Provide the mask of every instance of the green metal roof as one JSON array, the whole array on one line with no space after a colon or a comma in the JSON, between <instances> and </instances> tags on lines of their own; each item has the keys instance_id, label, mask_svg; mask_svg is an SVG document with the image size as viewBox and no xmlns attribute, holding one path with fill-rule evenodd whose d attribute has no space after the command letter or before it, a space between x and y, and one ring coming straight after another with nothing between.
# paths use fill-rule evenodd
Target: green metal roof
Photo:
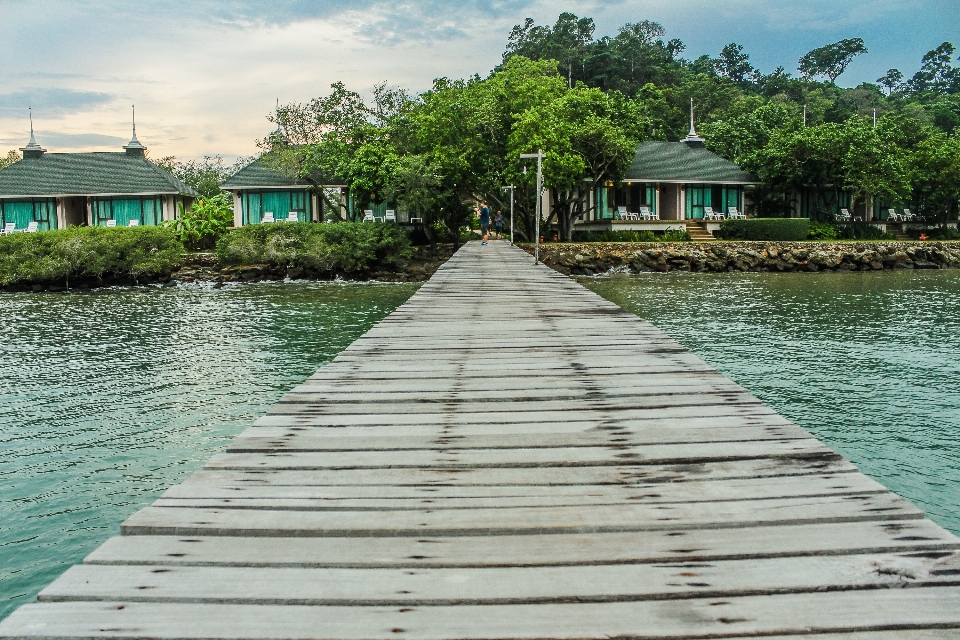
<instances>
[{"instance_id":1,"label":"green metal roof","mask_svg":"<svg viewBox=\"0 0 960 640\"><path fill-rule=\"evenodd\" d=\"M262 158L254 161L242 168L224 182L221 186L224 190L255 188L309 187L311 183L305 179L292 177L270 166ZM318 184L329 186L345 186L345 182L340 178L315 175Z\"/></svg>"},{"instance_id":2,"label":"green metal roof","mask_svg":"<svg viewBox=\"0 0 960 640\"><path fill-rule=\"evenodd\" d=\"M751 174L742 170L735 164L706 149L700 144L692 144L684 142L665 142L649 141L639 145L630 168L625 172L624 181L652 182L700 183L754 184L758 182L757 178Z\"/></svg>"},{"instance_id":3,"label":"green metal roof","mask_svg":"<svg viewBox=\"0 0 960 640\"><path fill-rule=\"evenodd\" d=\"M38 158L26 158L0 170L0 198L8 198L12 196L48 196L126 194L175 194L197 196L197 192L168 172L141 156L112 152L95 152L91 153L46 153Z\"/></svg>"}]
</instances>

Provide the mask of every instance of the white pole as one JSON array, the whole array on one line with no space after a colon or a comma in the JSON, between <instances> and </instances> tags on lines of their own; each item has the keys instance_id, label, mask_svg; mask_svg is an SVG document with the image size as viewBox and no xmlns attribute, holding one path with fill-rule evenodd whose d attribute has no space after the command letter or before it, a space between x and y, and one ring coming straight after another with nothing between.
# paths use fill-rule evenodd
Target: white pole
<instances>
[{"instance_id":1,"label":"white pole","mask_svg":"<svg viewBox=\"0 0 960 640\"><path fill-rule=\"evenodd\" d=\"M540 220L542 213L542 162L543 154L541 150L537 151L537 200L535 230L535 264L539 263L539 236Z\"/></svg>"},{"instance_id":2,"label":"white pole","mask_svg":"<svg viewBox=\"0 0 960 640\"><path fill-rule=\"evenodd\" d=\"M544 155L542 149L538 149L537 153L533 154L520 154L521 158L537 158L537 186L536 205L535 210L536 214L535 227L535 264L539 263L539 234L540 220L542 205L542 162Z\"/></svg>"},{"instance_id":3,"label":"white pole","mask_svg":"<svg viewBox=\"0 0 960 640\"><path fill-rule=\"evenodd\" d=\"M501 191L509 190L511 195L510 196L510 235L511 237L510 244L513 245L514 223L513 219L514 217L514 193L515 185L508 185L501 188Z\"/></svg>"}]
</instances>

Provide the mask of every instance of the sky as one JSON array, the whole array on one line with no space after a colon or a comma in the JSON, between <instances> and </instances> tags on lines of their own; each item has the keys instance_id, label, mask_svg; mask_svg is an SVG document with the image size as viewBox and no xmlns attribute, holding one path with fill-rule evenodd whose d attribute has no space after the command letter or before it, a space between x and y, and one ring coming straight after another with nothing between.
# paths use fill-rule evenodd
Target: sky
<instances>
[{"instance_id":1,"label":"sky","mask_svg":"<svg viewBox=\"0 0 960 640\"><path fill-rule=\"evenodd\" d=\"M960 0L616 0L575 2L534 0L427 0L420 2L386 2L375 0L191 0L0 0L0 153L24 146L29 138L28 106L32 107L37 141L49 151L116 151L130 139L131 105L136 104L137 136L155 158L172 155L184 160L219 154L229 160L257 153L256 141L272 129L266 118L277 102L302 102L326 93L336 80L365 95L380 81L416 92L429 88L434 78L485 75L500 62L510 28L530 16L539 24L552 24L562 10L595 19L597 37L614 34L621 24L647 19L662 23L668 38L680 38L687 46L683 57L716 56L726 43L740 43L760 70L768 73L780 65L795 73L797 60L810 49L845 38L863 37L870 53L855 60L837 83L846 87L874 81L892 67L912 76L923 54L947 40L960 46Z\"/></svg>"}]
</instances>

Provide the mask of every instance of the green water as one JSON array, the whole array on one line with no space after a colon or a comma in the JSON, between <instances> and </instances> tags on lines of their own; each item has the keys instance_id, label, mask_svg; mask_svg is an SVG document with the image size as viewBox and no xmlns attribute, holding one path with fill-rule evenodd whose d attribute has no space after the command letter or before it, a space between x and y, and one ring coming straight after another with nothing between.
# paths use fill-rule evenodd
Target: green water
<instances>
[{"instance_id":1,"label":"green water","mask_svg":"<svg viewBox=\"0 0 960 640\"><path fill-rule=\"evenodd\" d=\"M925 272L792 274L655 274L582 279L583 284L615 303L647 319L786 416L807 429L887 487L926 509L930 518L960 534L960 271Z\"/></svg>"},{"instance_id":2,"label":"green water","mask_svg":"<svg viewBox=\"0 0 960 640\"><path fill-rule=\"evenodd\" d=\"M310 283L268 283L215 289L198 287L99 291L81 294L0 294L0 560L0 618L4 617L109 537L118 533L120 522L197 468L278 399L410 296L417 285Z\"/></svg>"}]
</instances>

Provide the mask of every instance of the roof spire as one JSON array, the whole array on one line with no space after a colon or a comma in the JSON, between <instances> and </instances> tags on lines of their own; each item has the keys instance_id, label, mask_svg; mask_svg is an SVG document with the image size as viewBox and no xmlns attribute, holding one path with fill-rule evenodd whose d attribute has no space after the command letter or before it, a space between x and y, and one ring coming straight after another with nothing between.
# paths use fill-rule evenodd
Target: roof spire
<instances>
[{"instance_id":1,"label":"roof spire","mask_svg":"<svg viewBox=\"0 0 960 640\"><path fill-rule=\"evenodd\" d=\"M36 142L34 132L32 118L32 107L28 107L30 126L30 138L28 143L25 147L20 149L23 153L23 158L40 158L46 151Z\"/></svg>"},{"instance_id":2,"label":"roof spire","mask_svg":"<svg viewBox=\"0 0 960 640\"><path fill-rule=\"evenodd\" d=\"M132 138L130 142L123 147L128 156L135 156L144 157L146 149L138 140L136 135L135 114L135 105L131 105L132 111Z\"/></svg>"},{"instance_id":3,"label":"roof spire","mask_svg":"<svg viewBox=\"0 0 960 640\"><path fill-rule=\"evenodd\" d=\"M681 141L694 146L702 146L705 140L696 133L694 122L694 102L692 97L690 100L690 130L687 136Z\"/></svg>"}]
</instances>

